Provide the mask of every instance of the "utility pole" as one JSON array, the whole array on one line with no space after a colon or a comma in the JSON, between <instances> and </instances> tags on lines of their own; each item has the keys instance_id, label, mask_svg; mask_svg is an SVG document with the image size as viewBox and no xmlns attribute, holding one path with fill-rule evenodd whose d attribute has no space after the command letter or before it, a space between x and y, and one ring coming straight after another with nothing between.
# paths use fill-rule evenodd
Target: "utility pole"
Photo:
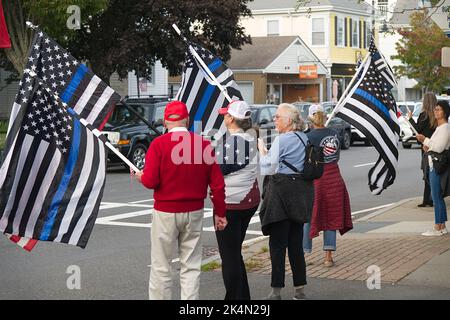
<instances>
[{"instance_id":1,"label":"utility pole","mask_svg":"<svg viewBox=\"0 0 450 320\"><path fill-rule=\"evenodd\" d=\"M137 86L137 90L138 98L140 98L140 90L139 75L139 67L138 65L136 72Z\"/></svg>"}]
</instances>

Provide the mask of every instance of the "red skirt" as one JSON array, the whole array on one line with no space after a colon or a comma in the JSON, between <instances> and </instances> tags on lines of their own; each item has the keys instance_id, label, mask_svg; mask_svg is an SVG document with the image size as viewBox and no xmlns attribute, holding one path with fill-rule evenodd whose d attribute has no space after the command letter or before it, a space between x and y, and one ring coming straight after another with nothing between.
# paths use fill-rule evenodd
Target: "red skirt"
<instances>
[{"instance_id":1,"label":"red skirt","mask_svg":"<svg viewBox=\"0 0 450 320\"><path fill-rule=\"evenodd\" d=\"M314 180L314 200L313 211L311 219L310 239L318 236L320 231L331 230L339 230L341 236L353 228L351 215L351 211L349 197L344 181L340 173L337 163L324 164L324 171L321 178Z\"/></svg>"}]
</instances>

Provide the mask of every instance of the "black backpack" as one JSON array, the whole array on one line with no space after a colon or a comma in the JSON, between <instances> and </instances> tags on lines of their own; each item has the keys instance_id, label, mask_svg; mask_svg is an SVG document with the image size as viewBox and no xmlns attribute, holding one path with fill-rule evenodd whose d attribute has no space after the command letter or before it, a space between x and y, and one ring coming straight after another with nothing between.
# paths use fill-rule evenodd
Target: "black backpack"
<instances>
[{"instance_id":1,"label":"black backpack","mask_svg":"<svg viewBox=\"0 0 450 320\"><path fill-rule=\"evenodd\" d=\"M318 179L323 175L324 165L323 167L324 161L323 147L317 146L312 145L309 141L305 144L301 137L295 133L295 134L301 141L305 148L305 157L303 175L304 180L311 180ZM292 170L295 172L299 173L297 169L287 161L283 160L282 162Z\"/></svg>"}]
</instances>

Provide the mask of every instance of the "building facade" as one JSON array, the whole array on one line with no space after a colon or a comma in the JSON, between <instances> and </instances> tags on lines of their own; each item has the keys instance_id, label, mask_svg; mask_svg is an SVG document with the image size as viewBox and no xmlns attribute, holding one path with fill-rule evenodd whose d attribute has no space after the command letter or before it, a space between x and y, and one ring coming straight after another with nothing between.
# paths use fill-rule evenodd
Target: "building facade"
<instances>
[{"instance_id":1,"label":"building facade","mask_svg":"<svg viewBox=\"0 0 450 320\"><path fill-rule=\"evenodd\" d=\"M281 0L277 1L263 0L256 0L247 4L252 12L253 17L243 17L240 22L248 34L255 37L299 36L324 65L327 69L326 92L323 100L332 100L335 96L339 97L351 80L354 74L357 61L365 56L370 39L371 21L371 8L366 3L355 0L311 0L303 7L296 7L297 0Z\"/></svg>"},{"instance_id":2,"label":"building facade","mask_svg":"<svg viewBox=\"0 0 450 320\"><path fill-rule=\"evenodd\" d=\"M239 50L234 49L231 53L231 58L228 65L233 72L244 99L249 103L264 104L264 103L277 104L284 102L290 103L300 101L318 102L323 101L326 94L326 83L328 72L326 67L303 41L299 36L281 36L277 37L252 37L252 45L246 44Z\"/></svg>"}]
</instances>

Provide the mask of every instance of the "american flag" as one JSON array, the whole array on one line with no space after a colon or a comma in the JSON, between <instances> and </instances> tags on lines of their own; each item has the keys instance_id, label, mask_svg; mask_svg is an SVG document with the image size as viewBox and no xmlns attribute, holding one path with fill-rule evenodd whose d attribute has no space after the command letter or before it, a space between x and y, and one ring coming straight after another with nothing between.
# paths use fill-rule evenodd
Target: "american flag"
<instances>
[{"instance_id":1,"label":"american flag","mask_svg":"<svg viewBox=\"0 0 450 320\"><path fill-rule=\"evenodd\" d=\"M19 83L19 90L12 108L8 131L9 132L14 124L16 116L20 111L20 106L27 98L33 87L31 84L32 80L31 73L35 73L52 91L56 92L69 109L73 110L95 128L102 129L108 118L116 102L120 100L120 96L90 71L44 32L37 30L34 35L32 43L29 49L29 54L25 71L21 81ZM15 242L23 247L22 244L26 242L26 248L33 248L37 241L30 239L28 244L27 239L21 239Z\"/></svg>"},{"instance_id":2,"label":"american flag","mask_svg":"<svg viewBox=\"0 0 450 320\"><path fill-rule=\"evenodd\" d=\"M380 68L379 58L381 57L372 40L369 52L370 55L363 66L360 77L341 104L337 108L337 116L348 122L361 131L369 140L378 152L379 157L374 167L369 170L369 188L373 194L379 194L390 185L394 182L396 175L396 170L398 159L398 143L400 130L397 117L398 113L396 103L391 93L392 85L392 80L386 70L387 64L385 63L386 67Z\"/></svg>"},{"instance_id":3,"label":"american flag","mask_svg":"<svg viewBox=\"0 0 450 320\"><path fill-rule=\"evenodd\" d=\"M224 132L223 116L218 115L218 109L228 106L229 102L225 96L215 84L193 54L194 49L195 50L218 81L226 90L232 100L243 100L237 84L234 79L232 71L218 58L206 49L200 46L190 43L182 76L181 86L175 98L185 103L189 111L190 131L201 132L208 134L212 128ZM200 121L202 122L201 127L195 123Z\"/></svg>"},{"instance_id":4,"label":"american flag","mask_svg":"<svg viewBox=\"0 0 450 320\"><path fill-rule=\"evenodd\" d=\"M69 53L45 33L37 29L32 42L24 75L19 84L19 93L13 106L10 125L12 125L13 120L19 109L22 98L27 95L30 90L31 75L27 72L29 70L33 72L53 91L58 94L62 101L95 128L101 130L106 122L116 102L120 101L120 96L110 87L97 76L90 71L86 66L78 61Z\"/></svg>"},{"instance_id":5,"label":"american flag","mask_svg":"<svg viewBox=\"0 0 450 320\"><path fill-rule=\"evenodd\" d=\"M378 72L383 78L385 80L389 90L396 86L396 82L394 74L391 68L382 55L375 46L374 39L372 36L369 46L369 51L373 60L375 65Z\"/></svg>"},{"instance_id":6,"label":"american flag","mask_svg":"<svg viewBox=\"0 0 450 320\"><path fill-rule=\"evenodd\" d=\"M65 243L85 247L94 224L98 211L105 183L106 169L106 151L104 145L103 136L97 137L92 131L92 127L64 104L44 83L33 77L26 83L30 88L22 97L19 111L8 134L4 160L0 168L0 231L14 236L15 242L23 241L20 237L38 240Z\"/></svg>"}]
</instances>

